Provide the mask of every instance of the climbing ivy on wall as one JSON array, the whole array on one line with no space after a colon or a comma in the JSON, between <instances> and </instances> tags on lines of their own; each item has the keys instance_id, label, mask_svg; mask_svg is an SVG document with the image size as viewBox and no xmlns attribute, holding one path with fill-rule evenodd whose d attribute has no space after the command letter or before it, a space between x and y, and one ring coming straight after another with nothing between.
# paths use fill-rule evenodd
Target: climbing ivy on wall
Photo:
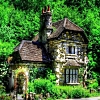
<instances>
[{"instance_id":1,"label":"climbing ivy on wall","mask_svg":"<svg viewBox=\"0 0 100 100\"><path fill-rule=\"evenodd\" d=\"M20 67L15 70L15 74L16 76L21 73L26 74L26 72L28 77L28 69L23 67Z\"/></svg>"}]
</instances>

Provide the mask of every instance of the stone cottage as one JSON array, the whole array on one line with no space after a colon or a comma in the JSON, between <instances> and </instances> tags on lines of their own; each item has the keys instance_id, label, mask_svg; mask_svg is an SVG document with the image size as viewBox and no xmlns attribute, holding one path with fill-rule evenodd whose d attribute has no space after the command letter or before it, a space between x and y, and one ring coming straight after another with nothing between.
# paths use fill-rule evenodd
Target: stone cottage
<instances>
[{"instance_id":1,"label":"stone cottage","mask_svg":"<svg viewBox=\"0 0 100 100\"><path fill-rule=\"evenodd\" d=\"M83 67L85 68L88 62L87 53L87 48L88 40L83 29L78 26L72 22L67 18L65 18L54 23L52 23L52 16L49 5L48 7L42 10L41 19L41 27L38 35L34 37L34 38L32 41L24 40L16 47L15 48L13 54L11 55L13 56L8 58L8 62L10 65L11 78L9 79L10 83L12 79L12 83L10 88L14 86L15 90L18 86L25 92L26 92L29 79L29 69L35 67L47 67L51 66L54 70L57 78L56 82L58 85L63 84L69 85L70 84L79 84L79 70L82 66ZM18 85L18 81L23 82L24 85L22 87L19 83Z\"/></svg>"}]
</instances>

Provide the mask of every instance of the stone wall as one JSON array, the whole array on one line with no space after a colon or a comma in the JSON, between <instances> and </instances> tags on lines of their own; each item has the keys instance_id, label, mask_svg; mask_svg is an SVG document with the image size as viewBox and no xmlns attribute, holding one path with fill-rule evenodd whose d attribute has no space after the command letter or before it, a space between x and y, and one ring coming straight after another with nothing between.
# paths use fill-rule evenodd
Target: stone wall
<instances>
[{"instance_id":1,"label":"stone wall","mask_svg":"<svg viewBox=\"0 0 100 100\"><path fill-rule=\"evenodd\" d=\"M51 40L49 42L49 51L53 57L54 61L53 60L53 65L56 75L57 79L56 81L58 85L60 84L64 84L65 79L64 74L64 69L69 67L70 66L67 66L65 65L68 59L75 59L75 61L83 66L86 66L88 62L87 53L86 55L87 44L84 44L83 40L81 39L82 37L78 40L80 41L66 40L67 37L68 39L68 36L64 35L63 37L59 37L57 41L57 39ZM69 46L75 47L73 49L72 47L72 52L74 52L73 54L69 54L68 49ZM78 67L76 66L71 66L71 67L76 68Z\"/></svg>"}]
</instances>

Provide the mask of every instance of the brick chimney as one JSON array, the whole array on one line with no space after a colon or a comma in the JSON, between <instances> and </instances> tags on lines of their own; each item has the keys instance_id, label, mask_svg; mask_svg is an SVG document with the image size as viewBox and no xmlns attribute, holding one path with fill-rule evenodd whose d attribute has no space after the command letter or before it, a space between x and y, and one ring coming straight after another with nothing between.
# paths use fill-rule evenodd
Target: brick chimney
<instances>
[{"instance_id":1,"label":"brick chimney","mask_svg":"<svg viewBox=\"0 0 100 100\"><path fill-rule=\"evenodd\" d=\"M52 15L50 10L50 6L45 7L47 6L45 6L42 10L41 19L41 32L43 33L40 33L41 39L40 41L43 43L46 43L47 41L47 39L52 32L53 31L52 26Z\"/></svg>"}]
</instances>

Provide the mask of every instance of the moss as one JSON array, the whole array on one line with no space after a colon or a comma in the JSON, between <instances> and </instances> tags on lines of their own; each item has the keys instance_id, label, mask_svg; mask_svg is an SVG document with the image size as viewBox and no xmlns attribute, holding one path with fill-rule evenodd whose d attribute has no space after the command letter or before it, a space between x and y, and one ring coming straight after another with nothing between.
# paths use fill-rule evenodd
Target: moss
<instances>
[{"instance_id":1,"label":"moss","mask_svg":"<svg viewBox=\"0 0 100 100\"><path fill-rule=\"evenodd\" d=\"M53 32L56 32L57 29L54 27L53 28Z\"/></svg>"}]
</instances>

